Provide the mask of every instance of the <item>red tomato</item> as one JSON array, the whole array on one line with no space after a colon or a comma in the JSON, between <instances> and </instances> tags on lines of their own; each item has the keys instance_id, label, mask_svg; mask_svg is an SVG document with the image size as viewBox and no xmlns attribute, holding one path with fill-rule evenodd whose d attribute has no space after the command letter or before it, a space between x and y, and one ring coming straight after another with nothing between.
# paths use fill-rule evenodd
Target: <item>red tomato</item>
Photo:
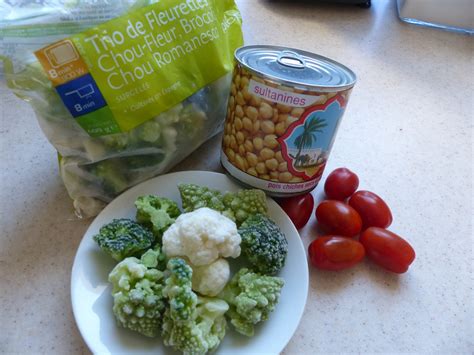
<instances>
[{"instance_id":1,"label":"red tomato","mask_svg":"<svg viewBox=\"0 0 474 355\"><path fill-rule=\"evenodd\" d=\"M312 213L314 206L314 198L309 192L308 194L296 196L291 197L278 200L278 203L287 214L290 218L297 229L299 229L306 225Z\"/></svg>"},{"instance_id":2,"label":"red tomato","mask_svg":"<svg viewBox=\"0 0 474 355\"><path fill-rule=\"evenodd\" d=\"M338 168L331 172L328 176L325 182L324 186L324 190L326 195L329 199L338 200L344 200L353 194L357 189L359 185L359 181L358 176L347 168Z\"/></svg>"},{"instance_id":3,"label":"red tomato","mask_svg":"<svg viewBox=\"0 0 474 355\"><path fill-rule=\"evenodd\" d=\"M326 236L315 239L309 246L308 251L311 264L315 267L321 269L337 271L349 268L361 261L364 257L365 253L363 245L357 241L339 236Z\"/></svg>"},{"instance_id":4,"label":"red tomato","mask_svg":"<svg viewBox=\"0 0 474 355\"><path fill-rule=\"evenodd\" d=\"M363 222L363 229L374 227L387 228L392 222L392 215L388 205L384 201L384 200L377 195L369 191L358 191L350 197L348 202L359 214Z\"/></svg>"},{"instance_id":5,"label":"red tomato","mask_svg":"<svg viewBox=\"0 0 474 355\"><path fill-rule=\"evenodd\" d=\"M360 241L365 248L368 257L377 264L391 272L398 273L403 273L407 271L409 266L415 259L415 252L409 243L394 233L382 228L374 227L370 227L361 234Z\"/></svg>"},{"instance_id":6,"label":"red tomato","mask_svg":"<svg viewBox=\"0 0 474 355\"><path fill-rule=\"evenodd\" d=\"M362 221L357 211L350 206L340 201L332 200L325 200L320 203L316 209L316 217L323 230L327 233L339 235L348 237L352 237L360 233L362 226Z\"/></svg>"}]
</instances>

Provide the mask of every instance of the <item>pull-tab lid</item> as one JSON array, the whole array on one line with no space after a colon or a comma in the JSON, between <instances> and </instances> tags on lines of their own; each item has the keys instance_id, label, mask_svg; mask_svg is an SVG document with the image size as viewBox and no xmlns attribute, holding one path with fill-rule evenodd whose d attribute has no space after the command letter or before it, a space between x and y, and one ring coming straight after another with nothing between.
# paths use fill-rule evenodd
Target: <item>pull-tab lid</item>
<instances>
[{"instance_id":1,"label":"pull-tab lid","mask_svg":"<svg viewBox=\"0 0 474 355\"><path fill-rule=\"evenodd\" d=\"M283 83L313 88L339 91L354 86L356 79L356 75L344 65L325 57L301 50L274 46L245 46L236 50L235 55L236 59L247 68L253 71Z\"/></svg>"}]
</instances>

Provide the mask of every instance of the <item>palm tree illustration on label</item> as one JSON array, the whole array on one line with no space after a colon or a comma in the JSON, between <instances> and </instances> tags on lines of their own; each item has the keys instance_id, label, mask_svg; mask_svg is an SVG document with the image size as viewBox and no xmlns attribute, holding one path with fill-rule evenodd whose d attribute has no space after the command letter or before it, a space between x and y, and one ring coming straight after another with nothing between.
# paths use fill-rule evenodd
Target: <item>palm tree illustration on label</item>
<instances>
[{"instance_id":1,"label":"palm tree illustration on label","mask_svg":"<svg viewBox=\"0 0 474 355\"><path fill-rule=\"evenodd\" d=\"M300 119L289 126L287 130L278 140L281 146L282 156L288 164L288 168L291 173L306 180L313 180L321 177L331 148L334 141L336 131L338 127L340 119L344 112L346 100L340 95L336 95L330 99L323 105L310 106L302 115Z\"/></svg>"}]
</instances>

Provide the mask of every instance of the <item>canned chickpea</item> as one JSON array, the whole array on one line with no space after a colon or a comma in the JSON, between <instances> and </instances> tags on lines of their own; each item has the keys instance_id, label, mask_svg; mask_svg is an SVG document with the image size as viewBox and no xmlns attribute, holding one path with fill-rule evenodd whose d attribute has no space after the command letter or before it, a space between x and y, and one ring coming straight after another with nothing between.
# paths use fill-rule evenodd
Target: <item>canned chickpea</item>
<instances>
[{"instance_id":1,"label":"canned chickpea","mask_svg":"<svg viewBox=\"0 0 474 355\"><path fill-rule=\"evenodd\" d=\"M235 53L236 63L233 76L222 145L221 160L223 166L229 174L246 185L261 189L274 196L288 196L305 193L316 187L322 175L350 94L356 80L355 74L348 68L330 59L301 50L270 46L246 46L238 49Z\"/></svg>"}]
</instances>

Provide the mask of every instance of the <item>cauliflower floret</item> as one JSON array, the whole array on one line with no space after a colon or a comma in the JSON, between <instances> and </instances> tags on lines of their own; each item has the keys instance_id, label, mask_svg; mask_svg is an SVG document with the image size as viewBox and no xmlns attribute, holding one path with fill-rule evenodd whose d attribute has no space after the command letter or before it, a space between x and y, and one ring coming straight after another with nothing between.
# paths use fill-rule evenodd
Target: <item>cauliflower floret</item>
<instances>
[{"instance_id":1,"label":"cauliflower floret","mask_svg":"<svg viewBox=\"0 0 474 355\"><path fill-rule=\"evenodd\" d=\"M203 295L210 296L215 296L221 292L229 280L230 276L230 270L229 263L224 259L219 259L208 265L196 266L192 266L193 271L192 278L192 289Z\"/></svg>"},{"instance_id":2,"label":"cauliflower floret","mask_svg":"<svg viewBox=\"0 0 474 355\"><path fill-rule=\"evenodd\" d=\"M231 257L235 258L239 256L241 251L240 248L241 238L237 230L236 224L232 220L209 208L205 207L188 213L181 214L163 235L163 251L168 257L181 256L186 256L193 265L197 266L210 264L221 257Z\"/></svg>"}]
</instances>

